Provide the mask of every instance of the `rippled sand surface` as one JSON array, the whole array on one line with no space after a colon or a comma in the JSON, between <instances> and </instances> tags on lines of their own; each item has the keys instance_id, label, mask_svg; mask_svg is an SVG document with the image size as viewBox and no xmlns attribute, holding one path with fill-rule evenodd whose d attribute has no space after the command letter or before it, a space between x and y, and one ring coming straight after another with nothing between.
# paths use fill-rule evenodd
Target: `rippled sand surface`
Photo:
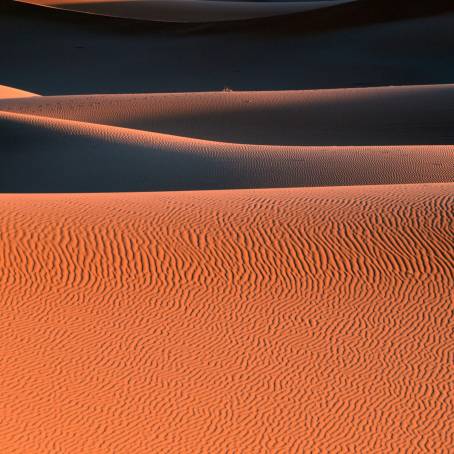
<instances>
[{"instance_id":1,"label":"rippled sand surface","mask_svg":"<svg viewBox=\"0 0 454 454\"><path fill-rule=\"evenodd\" d=\"M454 5L444 2L394 0L392 10L376 0L344 1L253 2L192 0L144 1L32 0L0 3L0 41L4 42L0 73L0 454L95 453L105 454L194 453L451 453L454 443L452 420L454 320L454 89L451 66Z\"/></svg>"},{"instance_id":2,"label":"rippled sand surface","mask_svg":"<svg viewBox=\"0 0 454 454\"><path fill-rule=\"evenodd\" d=\"M3 308L1 386L4 393L2 443L5 452L289 452L446 452L453 439L448 424L452 375L449 354L452 344L452 224L453 184L430 185L276 190L213 191L149 194L73 195L12 195L0 197L2 217L1 278Z\"/></svg>"}]
</instances>

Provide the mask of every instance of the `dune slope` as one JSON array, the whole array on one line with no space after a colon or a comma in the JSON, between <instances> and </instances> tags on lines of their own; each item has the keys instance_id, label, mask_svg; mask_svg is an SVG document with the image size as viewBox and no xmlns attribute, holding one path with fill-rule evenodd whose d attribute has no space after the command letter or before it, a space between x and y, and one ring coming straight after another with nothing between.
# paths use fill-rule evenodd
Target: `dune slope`
<instances>
[{"instance_id":1,"label":"dune slope","mask_svg":"<svg viewBox=\"0 0 454 454\"><path fill-rule=\"evenodd\" d=\"M0 143L4 147L0 159L0 192L97 192L210 189L309 186L320 186L446 182L454 181L454 145L422 146L298 147L227 144L110 126L0 111Z\"/></svg>"},{"instance_id":2,"label":"dune slope","mask_svg":"<svg viewBox=\"0 0 454 454\"><path fill-rule=\"evenodd\" d=\"M206 22L218 22L276 16L303 12L352 2L357 0L308 0L284 2L280 1L269 2L206 0L20 0L20 3L25 3L94 14L132 19L166 22L189 22L193 23Z\"/></svg>"},{"instance_id":3,"label":"dune slope","mask_svg":"<svg viewBox=\"0 0 454 454\"><path fill-rule=\"evenodd\" d=\"M452 224L453 184L433 185L136 194L74 195L2 195L0 201L2 217L0 251L3 324L0 329L0 383L3 395L1 446L4 452L148 453L153 452L447 452L453 441L448 422L453 379L449 353L452 343Z\"/></svg>"},{"instance_id":4,"label":"dune slope","mask_svg":"<svg viewBox=\"0 0 454 454\"><path fill-rule=\"evenodd\" d=\"M5 99L15 98L13 99L23 98L34 97L39 95L26 91L3 85L0 85L0 101L1 101Z\"/></svg>"},{"instance_id":5,"label":"dune slope","mask_svg":"<svg viewBox=\"0 0 454 454\"><path fill-rule=\"evenodd\" d=\"M0 157L1 171L0 192L86 192L176 190L309 186L323 186L449 182L454 180L454 111L454 87L448 86L428 86L281 92L204 93L71 96L0 100L0 143L5 151Z\"/></svg>"},{"instance_id":6,"label":"dune slope","mask_svg":"<svg viewBox=\"0 0 454 454\"><path fill-rule=\"evenodd\" d=\"M453 3L446 0L299 0L295 1L175 0L8 0L0 2L1 82L45 95L0 85L0 454L299 453L450 453L454 444L453 417L454 273L454 76Z\"/></svg>"},{"instance_id":7,"label":"dune slope","mask_svg":"<svg viewBox=\"0 0 454 454\"><path fill-rule=\"evenodd\" d=\"M366 88L350 89L314 90L265 92L227 92L111 95L51 96L19 100L0 101L0 111L5 111L123 127L216 141L253 144L282 145L387 145L454 144L454 84L441 85Z\"/></svg>"}]
</instances>

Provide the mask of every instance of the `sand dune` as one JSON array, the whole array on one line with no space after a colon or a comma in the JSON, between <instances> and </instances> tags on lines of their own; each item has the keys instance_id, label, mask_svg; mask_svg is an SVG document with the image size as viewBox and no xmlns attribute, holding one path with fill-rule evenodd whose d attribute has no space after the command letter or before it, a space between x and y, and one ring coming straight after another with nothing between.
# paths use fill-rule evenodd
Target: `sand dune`
<instances>
[{"instance_id":1,"label":"sand dune","mask_svg":"<svg viewBox=\"0 0 454 454\"><path fill-rule=\"evenodd\" d=\"M4 99L15 98L13 99L28 97L32 97L37 96L36 94L26 91L7 86L1 85L0 86L0 101Z\"/></svg>"},{"instance_id":2,"label":"sand dune","mask_svg":"<svg viewBox=\"0 0 454 454\"><path fill-rule=\"evenodd\" d=\"M453 379L449 354L452 344L452 320L449 315L453 288L451 215L454 185L432 185L103 195L2 195L0 201L2 217L0 251L3 324L1 330L2 452L148 453L153 452L448 452L453 441L449 418Z\"/></svg>"},{"instance_id":3,"label":"sand dune","mask_svg":"<svg viewBox=\"0 0 454 454\"><path fill-rule=\"evenodd\" d=\"M0 101L0 111L7 111L123 127L216 141L253 144L288 145L369 145L454 144L454 84L441 85L322 90L262 92L234 92L64 96L49 96L33 99Z\"/></svg>"},{"instance_id":4,"label":"sand dune","mask_svg":"<svg viewBox=\"0 0 454 454\"><path fill-rule=\"evenodd\" d=\"M85 192L217 189L270 187L358 185L371 184L446 182L454 181L454 145L425 146L298 147L228 144L95 124L6 112L0 112L0 143L2 147L0 188L1 192Z\"/></svg>"},{"instance_id":5,"label":"sand dune","mask_svg":"<svg viewBox=\"0 0 454 454\"><path fill-rule=\"evenodd\" d=\"M453 264L454 151L453 14L440 14L454 8L447 0L350 1L106 0L26 0L0 3L0 41L4 42L2 82L31 92L0 85L0 379L1 398L0 453L120 453L447 453L454 444L451 426L454 375L452 366L454 273Z\"/></svg>"},{"instance_id":6,"label":"sand dune","mask_svg":"<svg viewBox=\"0 0 454 454\"><path fill-rule=\"evenodd\" d=\"M280 90L318 88L452 83L454 79L452 24L454 14L431 15L426 11L425 17L409 20L404 17L425 9L435 9L442 3L454 5L450 0L407 0L394 0L391 6L381 0L367 0L297 15L276 17L271 20L244 21L206 26L169 25L164 26L153 23L141 23L50 9L6 0L0 3L0 41L8 43L1 75L0 83L17 86L26 90L42 94L133 93L219 91L226 86L236 90Z\"/></svg>"},{"instance_id":7,"label":"sand dune","mask_svg":"<svg viewBox=\"0 0 454 454\"><path fill-rule=\"evenodd\" d=\"M132 19L166 22L218 22L276 16L313 10L352 2L357 0L305 0L289 2L282 1L264 2L225 1L219 0L20 0L20 2L87 13Z\"/></svg>"},{"instance_id":8,"label":"sand dune","mask_svg":"<svg viewBox=\"0 0 454 454\"><path fill-rule=\"evenodd\" d=\"M0 188L1 192L76 192L143 191L389 184L448 182L454 181L454 114L454 85L286 92L261 92L41 97L0 101L0 143L6 151L0 158L2 166Z\"/></svg>"}]
</instances>

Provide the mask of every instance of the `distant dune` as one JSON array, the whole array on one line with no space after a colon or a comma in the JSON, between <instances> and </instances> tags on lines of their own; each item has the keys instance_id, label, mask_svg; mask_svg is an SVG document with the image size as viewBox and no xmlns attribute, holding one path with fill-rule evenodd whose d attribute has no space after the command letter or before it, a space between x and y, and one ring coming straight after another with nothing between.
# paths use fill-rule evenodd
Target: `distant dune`
<instances>
[{"instance_id":1,"label":"distant dune","mask_svg":"<svg viewBox=\"0 0 454 454\"><path fill-rule=\"evenodd\" d=\"M383 145L454 144L454 84L441 85L347 89L258 92L232 92L61 96L49 96L32 99L0 101L0 111L5 111L128 128L215 141L238 143L272 145Z\"/></svg>"},{"instance_id":2,"label":"distant dune","mask_svg":"<svg viewBox=\"0 0 454 454\"><path fill-rule=\"evenodd\" d=\"M313 10L352 2L357 0L316 0L257 2L210 0L17 0L22 3L26 3L87 13L132 19L147 20L165 22L218 22L276 16Z\"/></svg>"},{"instance_id":3,"label":"distant dune","mask_svg":"<svg viewBox=\"0 0 454 454\"><path fill-rule=\"evenodd\" d=\"M257 20L210 24L160 24L156 22L121 20L7 1L0 3L0 41L7 43L0 83L47 95L118 93L195 92L219 91L226 87L236 90L298 90L302 89L450 83L454 81L452 26L453 14L422 14L423 9L438 11L440 3L454 11L454 2L447 0L428 1L416 0L393 0L392 5L382 0L363 0L304 13ZM411 20L404 17L418 13L419 17Z\"/></svg>"},{"instance_id":4,"label":"distant dune","mask_svg":"<svg viewBox=\"0 0 454 454\"><path fill-rule=\"evenodd\" d=\"M11 98L17 99L18 98L29 97L38 96L33 93L32 93L11 87L2 85L0 85L0 101Z\"/></svg>"},{"instance_id":5,"label":"distant dune","mask_svg":"<svg viewBox=\"0 0 454 454\"><path fill-rule=\"evenodd\" d=\"M0 281L3 305L0 353L3 415L1 444L3 452L149 453L154 452L414 452L447 452L453 441L449 423L452 366L449 356L452 345L452 291L453 285L452 214L454 184L402 186L98 195L1 195Z\"/></svg>"},{"instance_id":6,"label":"distant dune","mask_svg":"<svg viewBox=\"0 0 454 454\"><path fill-rule=\"evenodd\" d=\"M7 152L1 155L0 192L104 192L323 186L449 182L454 180L454 101L454 86L435 86L275 93L227 93L45 97L0 101L0 144L8 151L14 146L15 153ZM199 138L183 137L185 133Z\"/></svg>"}]
</instances>

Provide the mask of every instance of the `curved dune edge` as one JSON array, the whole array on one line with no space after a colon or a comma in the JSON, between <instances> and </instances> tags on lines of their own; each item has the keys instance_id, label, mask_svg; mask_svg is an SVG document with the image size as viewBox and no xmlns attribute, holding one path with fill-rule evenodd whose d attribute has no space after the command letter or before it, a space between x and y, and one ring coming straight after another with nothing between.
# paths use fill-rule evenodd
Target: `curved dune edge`
<instances>
[{"instance_id":1,"label":"curved dune edge","mask_svg":"<svg viewBox=\"0 0 454 454\"><path fill-rule=\"evenodd\" d=\"M264 3L254 2L211 1L197 0L15 0L20 2L59 9L122 18L166 22L189 22L193 23L212 22L218 22L259 18L290 14L319 9L352 2L357 0L335 0L288 2L268 2Z\"/></svg>"},{"instance_id":2,"label":"curved dune edge","mask_svg":"<svg viewBox=\"0 0 454 454\"><path fill-rule=\"evenodd\" d=\"M296 147L231 144L193 139L110 126L6 112L0 112L0 143L5 151L0 157L0 192L93 192L148 191L274 187L326 186L447 182L454 181L454 145L419 146L323 147Z\"/></svg>"},{"instance_id":3,"label":"curved dune edge","mask_svg":"<svg viewBox=\"0 0 454 454\"><path fill-rule=\"evenodd\" d=\"M0 196L2 214L0 252L2 300L1 363L0 385L3 393L3 425L1 445L5 452L244 452L442 452L453 443L448 414L453 370L448 357L452 342L449 314L453 281L450 212L453 203L454 185L435 185L103 195L22 195Z\"/></svg>"},{"instance_id":4,"label":"curved dune edge","mask_svg":"<svg viewBox=\"0 0 454 454\"><path fill-rule=\"evenodd\" d=\"M50 96L20 100L0 101L0 111L5 111L99 124L223 142L270 145L388 145L454 144L454 84L439 85L267 92L232 92L61 96Z\"/></svg>"},{"instance_id":5,"label":"curved dune edge","mask_svg":"<svg viewBox=\"0 0 454 454\"><path fill-rule=\"evenodd\" d=\"M15 98L24 98L40 96L37 94L22 90L18 89L8 86L0 85L0 102L5 99Z\"/></svg>"}]
</instances>

